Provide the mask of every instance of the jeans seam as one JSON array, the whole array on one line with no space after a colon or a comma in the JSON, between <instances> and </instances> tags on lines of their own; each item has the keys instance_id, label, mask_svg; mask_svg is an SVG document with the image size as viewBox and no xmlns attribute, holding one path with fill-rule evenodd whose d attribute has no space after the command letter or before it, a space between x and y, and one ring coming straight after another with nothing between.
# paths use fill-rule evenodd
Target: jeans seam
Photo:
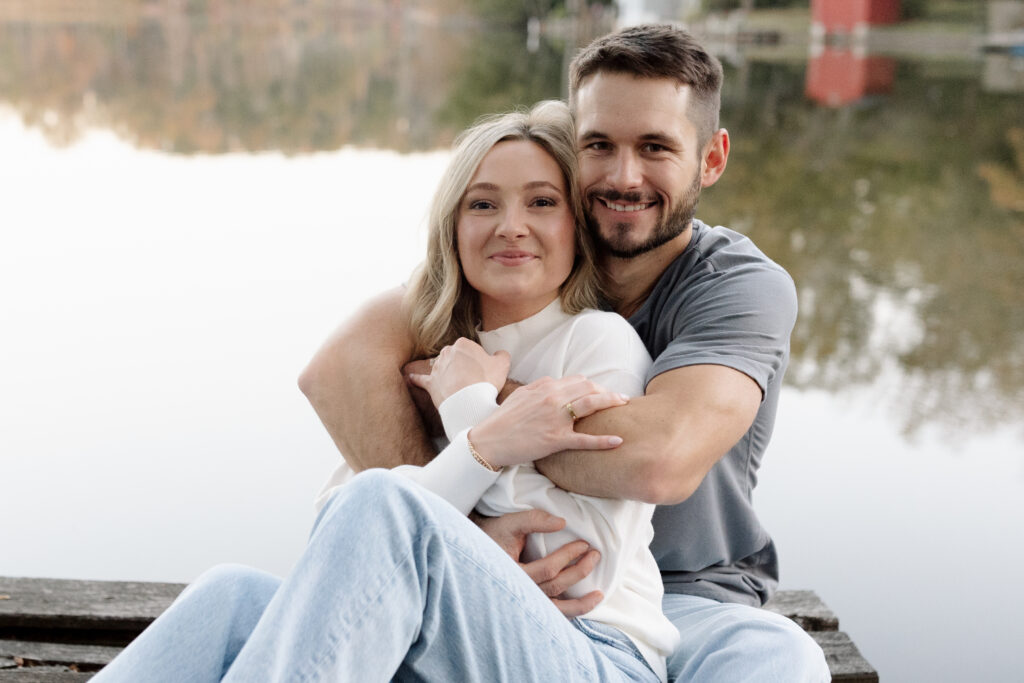
<instances>
[{"instance_id":1,"label":"jeans seam","mask_svg":"<svg viewBox=\"0 0 1024 683\"><path fill-rule=\"evenodd\" d=\"M509 590L501 579L488 570L487 566L479 562L467 552L456 542L450 542L448 538L453 538L457 541L458 536L449 536L442 527L440 535L448 547L473 564L479 570L491 578L492 583L504 590L523 611L524 615L536 624L539 629L543 631L550 640L556 643L560 642L560 638L550 631L543 622L535 618L532 612L513 591ZM572 656L574 664L593 680L597 673L593 668L565 648L560 647L567 656Z\"/></svg>"},{"instance_id":2,"label":"jeans seam","mask_svg":"<svg viewBox=\"0 0 1024 683\"><path fill-rule=\"evenodd\" d=\"M328 635L329 646L319 658L315 658L305 672L296 672L298 681L320 681L324 678L317 673L323 668L323 664L336 658L340 643L344 642L350 635L366 618L372 612L368 607L356 620L344 625L348 627L340 634L337 629L342 626L341 619L333 620L333 626ZM403 558L395 563L391 571L382 583L380 589L367 601L367 605L371 606L380 602L382 594L393 585L397 573L401 567L410 562L412 553L409 549ZM411 547L416 545L423 531L417 534Z\"/></svg>"}]
</instances>

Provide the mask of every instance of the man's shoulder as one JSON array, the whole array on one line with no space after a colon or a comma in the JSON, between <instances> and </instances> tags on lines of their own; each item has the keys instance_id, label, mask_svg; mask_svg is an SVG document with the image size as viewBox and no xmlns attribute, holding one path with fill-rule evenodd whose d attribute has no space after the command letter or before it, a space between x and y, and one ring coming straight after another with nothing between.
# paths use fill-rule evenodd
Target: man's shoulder
<instances>
[{"instance_id":1,"label":"man's shoulder","mask_svg":"<svg viewBox=\"0 0 1024 683\"><path fill-rule=\"evenodd\" d=\"M716 329L771 330L788 335L795 321L797 310L797 297L795 284L785 269L766 256L748 237L724 227L711 227L696 221L691 245L666 270L643 306L630 320L642 338L649 342L652 334L674 337L692 330L705 330L712 326Z\"/></svg>"},{"instance_id":2,"label":"man's shoulder","mask_svg":"<svg viewBox=\"0 0 1024 683\"><path fill-rule=\"evenodd\" d=\"M766 271L788 274L783 267L769 257L746 235L721 225L711 226L694 219L695 230L693 240L688 251L694 264L706 264L716 271L728 271L745 268L762 269Z\"/></svg>"},{"instance_id":3,"label":"man's shoulder","mask_svg":"<svg viewBox=\"0 0 1024 683\"><path fill-rule=\"evenodd\" d=\"M723 226L709 226L695 219L693 236L690 245L664 272L652 295L664 305L689 305L709 294L721 295L722 288L738 290L756 299L779 296L795 299L795 286L788 272L759 249L749 237Z\"/></svg>"}]
</instances>

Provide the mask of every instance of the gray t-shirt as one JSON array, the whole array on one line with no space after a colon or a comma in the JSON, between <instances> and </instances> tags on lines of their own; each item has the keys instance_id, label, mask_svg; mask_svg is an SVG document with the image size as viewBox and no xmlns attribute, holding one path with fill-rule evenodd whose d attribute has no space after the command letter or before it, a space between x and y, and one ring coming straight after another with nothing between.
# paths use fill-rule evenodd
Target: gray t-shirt
<instances>
[{"instance_id":1,"label":"gray t-shirt","mask_svg":"<svg viewBox=\"0 0 1024 683\"><path fill-rule=\"evenodd\" d=\"M773 430L781 383L789 359L789 340L797 312L796 288L786 271L766 257L747 237L723 227L710 227L694 219L689 247L665 270L646 301L630 319L654 359L647 381L666 371L690 365L715 364L733 368L753 378L763 391L763 400L750 430L710 471L693 495L678 505L658 507L653 520L655 535L651 547L661 570L666 592L691 594L729 602L760 605L770 597L778 582L778 564L774 544L754 513L751 496L759 466Z\"/></svg>"}]
</instances>

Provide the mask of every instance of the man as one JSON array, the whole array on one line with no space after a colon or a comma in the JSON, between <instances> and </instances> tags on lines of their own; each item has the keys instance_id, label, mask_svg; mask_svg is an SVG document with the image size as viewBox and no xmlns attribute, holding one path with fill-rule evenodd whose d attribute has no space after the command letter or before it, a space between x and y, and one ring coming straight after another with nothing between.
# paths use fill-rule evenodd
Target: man
<instances>
[{"instance_id":1,"label":"man","mask_svg":"<svg viewBox=\"0 0 1024 683\"><path fill-rule=\"evenodd\" d=\"M797 307L792 279L743 236L723 228L711 228L693 218L701 189L713 185L725 170L729 151L729 134L718 126L722 67L686 33L664 25L629 28L597 40L579 54L570 66L570 100L576 119L583 194L617 310L635 326L655 361L643 397L577 422L578 431L623 436L624 444L611 452L563 452L536 463L539 469L562 488L590 495L638 499L658 504L653 547L665 584L664 610L680 631L683 644L669 660L669 680L828 681L821 649L793 624L757 608L773 594L778 575L775 547L751 508L751 491L773 424ZM400 372L411 351L397 290L372 302L329 339L300 378L300 385L346 458L356 469L428 462L432 452ZM588 572L598 559L581 541L523 568L554 598ZM488 522L484 529L505 548L515 549L524 534L546 530L551 521L539 514ZM556 602L566 616L578 616L593 607L593 597ZM378 386L370 401L362 386Z\"/></svg>"}]
</instances>

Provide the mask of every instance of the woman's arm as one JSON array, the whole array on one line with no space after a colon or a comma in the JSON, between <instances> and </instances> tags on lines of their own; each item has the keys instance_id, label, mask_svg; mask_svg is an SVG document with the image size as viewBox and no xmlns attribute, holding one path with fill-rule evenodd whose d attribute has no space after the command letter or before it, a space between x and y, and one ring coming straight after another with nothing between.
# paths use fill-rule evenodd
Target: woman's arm
<instances>
[{"instance_id":1,"label":"woman's arm","mask_svg":"<svg viewBox=\"0 0 1024 683\"><path fill-rule=\"evenodd\" d=\"M428 465L421 467L402 467L397 470L450 502L464 514L468 514L486 490L497 480L502 468L527 463L565 449L568 444L589 444L589 448L599 449L614 448L622 441L617 437L604 435L597 436L580 434L573 430L573 421L565 407L566 403L572 402L578 415L582 417L611 406L624 404L628 398L615 392L608 392L578 375L555 380L544 378L518 389L499 407L496 403L497 387L489 382L479 382L463 388L446 400L440 412L444 415L448 401L461 401L474 410L460 418L471 424L475 419L471 413L479 408L480 423L466 427L452 437L451 443Z\"/></svg>"}]
</instances>

